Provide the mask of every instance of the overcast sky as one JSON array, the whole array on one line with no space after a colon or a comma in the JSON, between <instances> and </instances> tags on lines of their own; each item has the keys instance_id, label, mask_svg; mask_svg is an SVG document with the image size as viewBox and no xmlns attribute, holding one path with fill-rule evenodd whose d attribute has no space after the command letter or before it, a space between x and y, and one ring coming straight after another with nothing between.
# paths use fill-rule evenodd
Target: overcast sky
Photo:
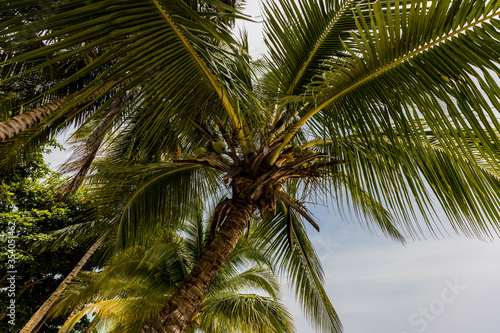
<instances>
[{"instance_id":1,"label":"overcast sky","mask_svg":"<svg viewBox=\"0 0 500 333\"><path fill-rule=\"evenodd\" d=\"M345 327L345 333L476 333L498 333L500 325L500 241L486 243L454 235L438 240L410 241L405 247L383 237L370 235L350 221L341 219L338 215L322 207L310 209L321 223L321 234L309 229L311 238L322 261L326 276L326 290ZM249 36L250 52L255 59L266 51L262 38L261 24L245 23ZM313 332L301 315L298 305L294 305L293 310L299 332ZM259 20L259 5L257 1L248 1L247 12ZM287 305L294 304L293 296L288 295L286 299Z\"/></svg>"},{"instance_id":2,"label":"overcast sky","mask_svg":"<svg viewBox=\"0 0 500 333\"><path fill-rule=\"evenodd\" d=\"M370 235L350 221L341 219L335 212L328 212L323 206L310 209L320 222L321 234L310 229L310 233L322 262L326 275L326 289L345 327L345 333L476 333L498 333L500 325L500 265L500 242L486 243L457 236L449 236L440 240L410 241L406 247L380 236ZM261 34L261 25L245 23L250 34L250 52L255 58L265 52ZM286 295L286 302L293 310L299 332L313 332L302 316L291 295ZM68 157L68 152L55 152L48 160L54 166ZM249 1L248 12L258 19L259 7L256 1Z\"/></svg>"}]
</instances>

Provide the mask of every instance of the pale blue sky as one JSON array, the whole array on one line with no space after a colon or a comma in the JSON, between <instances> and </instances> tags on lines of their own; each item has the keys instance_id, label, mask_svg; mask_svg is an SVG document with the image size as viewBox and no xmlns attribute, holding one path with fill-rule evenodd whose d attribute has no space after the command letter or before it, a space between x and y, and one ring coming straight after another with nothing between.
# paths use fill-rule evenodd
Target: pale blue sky
<instances>
[{"instance_id":1,"label":"pale blue sky","mask_svg":"<svg viewBox=\"0 0 500 333\"><path fill-rule=\"evenodd\" d=\"M345 333L412 333L416 332L439 333L451 332L458 333L497 333L500 322L498 311L500 307L500 289L497 284L500 279L500 242L487 243L456 236L444 238L440 240L410 241L405 247L381 236L373 236L354 225L321 208L311 210L318 218L322 229L319 234L310 229L310 236L322 261L326 277L326 290L345 327ZM299 332L312 332L300 314L299 306L293 306ZM287 304L293 303L293 296L287 296Z\"/></svg>"}]
</instances>

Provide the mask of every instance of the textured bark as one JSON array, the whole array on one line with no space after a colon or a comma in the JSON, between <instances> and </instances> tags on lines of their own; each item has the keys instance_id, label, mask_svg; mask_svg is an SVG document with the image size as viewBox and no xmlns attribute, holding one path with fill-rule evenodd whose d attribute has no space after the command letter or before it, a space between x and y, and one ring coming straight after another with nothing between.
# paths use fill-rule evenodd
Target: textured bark
<instances>
[{"instance_id":1,"label":"textured bark","mask_svg":"<svg viewBox=\"0 0 500 333\"><path fill-rule=\"evenodd\" d=\"M153 318L154 319L142 328L141 333L182 333L191 323L194 315L204 295L213 279L230 254L234 249L239 239L248 223L249 219L255 208L248 201L241 199L235 199L231 205L231 209L220 229L184 282L172 296L169 301L157 315Z\"/></svg>"},{"instance_id":2,"label":"textured bark","mask_svg":"<svg viewBox=\"0 0 500 333\"><path fill-rule=\"evenodd\" d=\"M40 106L4 121L0 123L0 142L9 139L22 132L41 123L45 119L53 112L66 102L71 100L77 96L77 94L72 94ZM88 96L82 99L76 106L76 108L80 107L90 102L99 96L107 90L117 84L120 81L112 81L105 84L104 86ZM123 85L130 81L124 81L119 84Z\"/></svg>"},{"instance_id":3,"label":"textured bark","mask_svg":"<svg viewBox=\"0 0 500 333\"><path fill-rule=\"evenodd\" d=\"M41 106L35 108L0 123L0 142L15 136L23 131L32 127L40 123L55 110L59 107L70 98L74 95L70 95L58 99Z\"/></svg>"},{"instance_id":4,"label":"textured bark","mask_svg":"<svg viewBox=\"0 0 500 333\"><path fill-rule=\"evenodd\" d=\"M37 311L19 333L36 333L40 327L40 324L44 319L47 313L55 302L59 297L67 286L80 271L94 253L99 247L103 238L94 243L87 252L81 259L71 272L45 302Z\"/></svg>"}]
</instances>

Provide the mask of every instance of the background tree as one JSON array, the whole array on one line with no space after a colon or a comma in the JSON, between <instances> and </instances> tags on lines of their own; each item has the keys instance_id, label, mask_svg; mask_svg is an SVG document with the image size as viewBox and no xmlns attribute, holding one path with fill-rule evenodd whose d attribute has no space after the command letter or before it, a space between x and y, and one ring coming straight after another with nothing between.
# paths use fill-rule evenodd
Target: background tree
<instances>
[{"instance_id":1,"label":"background tree","mask_svg":"<svg viewBox=\"0 0 500 333\"><path fill-rule=\"evenodd\" d=\"M8 274L7 260L9 253L8 243L9 223L15 223L14 239L15 243L15 274L16 325L12 326L8 322L9 318L2 313L0 326L1 331L18 332L46 299L47 299L86 251L86 244L79 243L73 239L66 239L57 250L39 251L44 247L51 244L54 238L51 232L80 222L94 209L91 202L86 199L83 191L61 202L55 189L55 185L60 181L43 160L43 156L39 152L30 162L24 163L0 178L0 228L1 232L0 243L1 247L0 254L2 287L6 287ZM45 323L42 332L57 332L61 320L53 320ZM11 297L7 297L8 289L1 288L1 304L3 312L6 308ZM85 320L75 330L79 331L85 327Z\"/></svg>"},{"instance_id":2,"label":"background tree","mask_svg":"<svg viewBox=\"0 0 500 333\"><path fill-rule=\"evenodd\" d=\"M256 76L244 45L230 34L232 19L238 15L232 4L218 1L104 0L58 2L57 11L33 21L36 37L11 44L7 50L16 55L4 62L4 67L20 64L70 48L70 52L25 70L24 74L67 61L95 46L106 46L108 51L69 77L44 91L44 97L86 75L95 75L92 81L39 125L47 129L53 124L78 123L77 135L90 152L102 147L104 160L93 165L89 179L102 205L116 207L117 249L140 237L142 230L164 222L168 216L185 214L189 206L224 192L228 197L215 208L208 247L178 290L142 332L181 332L188 326L209 285L234 248L253 215L267 239L266 243L295 285L297 294L309 318L324 332L341 331L341 325L321 287L321 268L307 250L307 236L299 232L302 219L319 229L303 203L324 194L352 205L371 226L398 240L420 234L419 212L427 228L434 229L434 195L445 211L453 228L474 237L491 238L498 234L500 191L498 155L500 125L495 108L499 105L498 97L500 2L463 0L431 1L282 0L265 3L265 40L270 50L264 62L255 67L263 72ZM3 42L22 35L28 19L37 14L23 14L0 24ZM98 153L82 154L72 162L76 185ZM103 89L90 112L71 112L75 106ZM15 49L43 41L45 45L39 49L16 54ZM36 1L6 2L6 9L13 11ZM120 110L112 111L111 104L127 96ZM15 141L16 135L3 143L4 148ZM294 254L302 252L301 260L294 260ZM6 81L15 80L17 76L6 75ZM299 267L309 267L305 275Z\"/></svg>"},{"instance_id":3,"label":"background tree","mask_svg":"<svg viewBox=\"0 0 500 333\"><path fill-rule=\"evenodd\" d=\"M88 83L95 77L95 73L80 76L69 85L61 85L57 88L58 84L67 79L89 64L105 50L106 46L92 47L74 56L60 60L61 56L72 51L71 46L53 53L35 57L20 64L5 65L0 68L1 78L10 76L11 80L0 82L0 120L4 121L0 124L0 141L4 141L0 168L15 166L21 156L27 157L32 152L38 152L51 136L65 129L70 123L64 123L65 116L44 126L43 121L57 110L64 103L68 104L74 96L83 96L76 93L87 87ZM21 33L0 42L1 50L0 59L4 63L13 57L29 52L36 52L47 45L43 42L25 43L28 39L36 38L40 34L48 34L53 28L39 30L38 22L58 12L62 1L38 2L12 8L6 5L0 13L1 21L16 20L21 19L23 26ZM107 91L115 83L111 83L106 87L102 88L85 97L71 107L71 114L85 114L92 111L94 106L91 102ZM43 66L48 61L55 61L57 65ZM48 88L53 88L50 94L46 94ZM5 140L14 136L17 138L5 142Z\"/></svg>"}]
</instances>

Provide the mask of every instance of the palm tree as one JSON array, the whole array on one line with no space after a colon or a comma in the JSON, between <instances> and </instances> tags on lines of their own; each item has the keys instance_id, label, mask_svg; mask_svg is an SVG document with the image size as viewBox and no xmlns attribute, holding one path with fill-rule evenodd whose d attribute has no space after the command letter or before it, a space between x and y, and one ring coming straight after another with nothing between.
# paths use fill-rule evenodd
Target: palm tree
<instances>
[{"instance_id":1,"label":"palm tree","mask_svg":"<svg viewBox=\"0 0 500 333\"><path fill-rule=\"evenodd\" d=\"M61 59L61 55L70 52L72 48L60 50L44 57L37 57L19 64L4 64L11 58L19 53L30 52L35 52L46 45L42 42L32 43L21 43L25 39L35 38L39 31L35 28L24 27L22 33L0 42L1 53L0 60L4 65L0 69L1 77L14 77L14 79L0 82L0 120L4 120L0 126L0 140L4 145L4 154L0 167L11 167L17 163L22 155L33 151L38 151L41 144L47 140L47 133L55 134L63 129L72 122L52 121L49 126L43 124L48 116L62 117L56 114L63 104L71 105L71 113L81 115L92 111L94 100L119 87L128 81L121 82L111 81L94 91L88 84L96 77L92 74L80 76L69 85L61 85L47 94L45 89L56 86L90 64L98 57L107 51L105 45L88 49L71 58ZM56 9L42 2L35 4L28 4L14 9L7 6L0 16L3 21L22 16L24 24L31 23L36 25L37 20L51 14ZM57 65L42 66L46 61L57 59ZM114 103L113 108L119 107L119 103ZM18 136L13 140L5 141L14 136ZM72 104L77 96L79 100ZM58 1L51 4L57 6ZM16 47L11 46L16 43Z\"/></svg>"},{"instance_id":2,"label":"palm tree","mask_svg":"<svg viewBox=\"0 0 500 333\"><path fill-rule=\"evenodd\" d=\"M171 228L161 231L145 245L130 247L118 253L107 268L99 272L82 272L76 281L66 290L64 295L54 307L52 313L56 315L82 304L87 304L79 313L75 313L61 330L67 332L79 319L92 312L94 316L91 327L102 327L103 332L138 332L157 312L186 277L204 250L209 233L203 220L203 210L197 209L196 219L189 221L175 230ZM189 327L188 332L295 332L289 312L279 301L279 284L272 270L273 266L264 253L252 247L252 243L246 243L242 237L210 287ZM259 291L259 294L248 293L251 290Z\"/></svg>"},{"instance_id":3,"label":"palm tree","mask_svg":"<svg viewBox=\"0 0 500 333\"><path fill-rule=\"evenodd\" d=\"M367 227L376 227L397 240L419 236L422 226L436 232L434 208L436 199L447 214L454 229L470 236L489 239L498 235L500 123L497 118L500 44L500 0L449 0L443 1L281 0L264 3L265 40L270 50L263 61L252 62L247 54L243 37L240 42L230 33L233 19L240 15L233 1L93 0L57 1L33 13L18 15L0 24L0 42L10 42L4 66L18 69L3 75L7 82L25 74L69 60L93 48L104 47L108 50L71 76L46 89L41 96L49 96L85 76L94 78L72 98L30 131L38 136L18 134L2 143L3 152L20 151L59 126L77 123L76 137L84 144L69 169L77 175L73 184L78 184L87 172L101 203L117 209L115 216L120 225L117 246L122 247L141 237L142 231L177 215L181 216L193 205L225 192L227 199L217 205L212 219L209 245L180 287L141 332L182 332L188 327L213 280L253 218L265 245L292 280L305 312L317 327L326 332L341 332L341 325L321 286L321 270L311 253L302 223L306 221L319 228L304 204L323 195L357 210ZM93 108L74 111L76 105L112 82L112 86L93 100ZM6 1L3 8L15 12L36 0ZM44 43L39 49L15 52L35 43ZM122 97L125 101L119 110L109 111ZM50 59L31 66L25 65L45 56ZM26 27L35 32L33 38L23 35ZM102 161L88 166L101 153ZM425 226L418 222L422 215Z\"/></svg>"}]
</instances>

